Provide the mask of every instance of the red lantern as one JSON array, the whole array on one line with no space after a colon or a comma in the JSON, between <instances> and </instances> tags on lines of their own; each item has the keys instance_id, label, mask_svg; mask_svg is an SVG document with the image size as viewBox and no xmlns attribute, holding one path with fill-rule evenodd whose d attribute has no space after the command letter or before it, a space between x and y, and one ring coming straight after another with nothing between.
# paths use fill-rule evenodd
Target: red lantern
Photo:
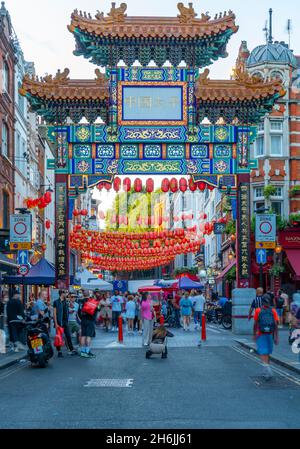
<instances>
[{"instance_id":1,"label":"red lantern","mask_svg":"<svg viewBox=\"0 0 300 449\"><path fill-rule=\"evenodd\" d=\"M97 188L100 192L104 187L104 184L103 183L99 183L97 186Z\"/></svg>"},{"instance_id":2,"label":"red lantern","mask_svg":"<svg viewBox=\"0 0 300 449\"><path fill-rule=\"evenodd\" d=\"M83 209L82 211L81 209L81 215L83 216L87 216L88 214L88 210L87 209Z\"/></svg>"},{"instance_id":3,"label":"red lantern","mask_svg":"<svg viewBox=\"0 0 300 449\"><path fill-rule=\"evenodd\" d=\"M49 230L51 226L51 222L48 218L45 222L45 226L47 230Z\"/></svg>"},{"instance_id":4,"label":"red lantern","mask_svg":"<svg viewBox=\"0 0 300 449\"><path fill-rule=\"evenodd\" d=\"M153 179L149 178L148 178L146 182L146 189L147 193L152 193L154 189L154 183Z\"/></svg>"},{"instance_id":5,"label":"red lantern","mask_svg":"<svg viewBox=\"0 0 300 449\"><path fill-rule=\"evenodd\" d=\"M73 215L76 217L80 215L80 211L76 209L73 210Z\"/></svg>"},{"instance_id":6,"label":"red lantern","mask_svg":"<svg viewBox=\"0 0 300 449\"><path fill-rule=\"evenodd\" d=\"M121 184L121 179L119 177L115 177L113 183L113 187L116 192L119 192Z\"/></svg>"},{"instance_id":7,"label":"red lantern","mask_svg":"<svg viewBox=\"0 0 300 449\"><path fill-rule=\"evenodd\" d=\"M108 182L104 183L104 188L108 191L110 191L112 187L113 186L109 183Z\"/></svg>"},{"instance_id":8,"label":"red lantern","mask_svg":"<svg viewBox=\"0 0 300 449\"><path fill-rule=\"evenodd\" d=\"M181 178L179 182L179 188L181 192L186 192L187 188L187 180L185 178Z\"/></svg>"},{"instance_id":9,"label":"red lantern","mask_svg":"<svg viewBox=\"0 0 300 449\"><path fill-rule=\"evenodd\" d=\"M44 195L45 202L48 204L52 201L51 192L49 191L47 191Z\"/></svg>"},{"instance_id":10,"label":"red lantern","mask_svg":"<svg viewBox=\"0 0 300 449\"><path fill-rule=\"evenodd\" d=\"M206 187L206 184L203 182L199 182L198 187L200 191L204 191Z\"/></svg>"},{"instance_id":11,"label":"red lantern","mask_svg":"<svg viewBox=\"0 0 300 449\"><path fill-rule=\"evenodd\" d=\"M207 185L208 190L212 191L213 189L214 191L215 187L210 185Z\"/></svg>"},{"instance_id":12,"label":"red lantern","mask_svg":"<svg viewBox=\"0 0 300 449\"><path fill-rule=\"evenodd\" d=\"M189 190L193 192L197 189L197 184L195 183L194 182L192 178L190 178L189 181Z\"/></svg>"},{"instance_id":13,"label":"red lantern","mask_svg":"<svg viewBox=\"0 0 300 449\"><path fill-rule=\"evenodd\" d=\"M170 189L172 193L174 193L178 191L178 182L176 178L172 178L170 181Z\"/></svg>"},{"instance_id":14,"label":"red lantern","mask_svg":"<svg viewBox=\"0 0 300 449\"><path fill-rule=\"evenodd\" d=\"M99 211L99 219L104 220L105 219L105 215L103 211Z\"/></svg>"},{"instance_id":15,"label":"red lantern","mask_svg":"<svg viewBox=\"0 0 300 449\"><path fill-rule=\"evenodd\" d=\"M131 182L130 178L126 177L123 181L123 188L125 192L129 192L131 188Z\"/></svg>"},{"instance_id":16,"label":"red lantern","mask_svg":"<svg viewBox=\"0 0 300 449\"><path fill-rule=\"evenodd\" d=\"M142 191L142 182L140 178L136 178L134 182L134 188L135 192L139 193L140 192Z\"/></svg>"},{"instance_id":17,"label":"red lantern","mask_svg":"<svg viewBox=\"0 0 300 449\"><path fill-rule=\"evenodd\" d=\"M164 178L162 182L161 188L162 192L167 193L169 191L170 183L168 179L169 178Z\"/></svg>"}]
</instances>

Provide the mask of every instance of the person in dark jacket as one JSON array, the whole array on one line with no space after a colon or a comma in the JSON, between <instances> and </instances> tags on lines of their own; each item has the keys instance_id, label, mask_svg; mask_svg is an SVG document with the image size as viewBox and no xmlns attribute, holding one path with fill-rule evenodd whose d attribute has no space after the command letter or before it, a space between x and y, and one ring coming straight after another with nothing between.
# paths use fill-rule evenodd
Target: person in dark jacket
<instances>
[{"instance_id":1,"label":"person in dark jacket","mask_svg":"<svg viewBox=\"0 0 300 449\"><path fill-rule=\"evenodd\" d=\"M23 350L26 349L24 345L25 341L24 340L24 335L23 328L22 324L16 323L11 323L11 321L16 320L25 319L24 308L22 302L21 302L19 293L15 290L12 296L9 300L6 307L7 321L9 330L10 340L14 346L14 351L18 353L19 349Z\"/></svg>"},{"instance_id":2,"label":"person in dark jacket","mask_svg":"<svg viewBox=\"0 0 300 449\"><path fill-rule=\"evenodd\" d=\"M59 326L63 328L67 346L69 350L69 355L77 355L77 351L74 349L68 323L69 314L68 305L66 298L66 294L63 290L59 290L59 298L53 302L53 317L55 326L55 330ZM61 349L61 347L57 347L58 355L59 358L62 358L63 356Z\"/></svg>"},{"instance_id":3,"label":"person in dark jacket","mask_svg":"<svg viewBox=\"0 0 300 449\"><path fill-rule=\"evenodd\" d=\"M87 358L93 358L97 357L90 351L91 339L96 335L95 326L97 314L100 308L100 305L95 311L93 315L83 312L84 304L91 299L88 289L83 292L83 300L79 308L78 314L81 321L81 345L80 356Z\"/></svg>"}]
</instances>

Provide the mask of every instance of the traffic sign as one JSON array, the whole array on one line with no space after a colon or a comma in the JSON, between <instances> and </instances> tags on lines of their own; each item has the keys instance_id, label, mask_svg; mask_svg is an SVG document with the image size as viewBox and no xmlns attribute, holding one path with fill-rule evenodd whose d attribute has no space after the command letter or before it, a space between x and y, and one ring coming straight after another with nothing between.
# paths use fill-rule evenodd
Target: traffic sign
<instances>
[{"instance_id":1,"label":"traffic sign","mask_svg":"<svg viewBox=\"0 0 300 449\"><path fill-rule=\"evenodd\" d=\"M275 242L276 238L276 215L274 214L256 214L255 238L256 242Z\"/></svg>"},{"instance_id":2,"label":"traffic sign","mask_svg":"<svg viewBox=\"0 0 300 449\"><path fill-rule=\"evenodd\" d=\"M28 214L12 214L10 217L10 243L25 243L31 242L32 238L32 216L29 212Z\"/></svg>"},{"instance_id":3,"label":"traffic sign","mask_svg":"<svg viewBox=\"0 0 300 449\"><path fill-rule=\"evenodd\" d=\"M18 274L23 275L21 276L26 276L29 272L29 266L27 265L20 265L20 267L18 269Z\"/></svg>"},{"instance_id":4,"label":"traffic sign","mask_svg":"<svg viewBox=\"0 0 300 449\"><path fill-rule=\"evenodd\" d=\"M256 249L274 249L276 247L276 243L274 242L257 242L256 240L255 245Z\"/></svg>"},{"instance_id":5,"label":"traffic sign","mask_svg":"<svg viewBox=\"0 0 300 449\"><path fill-rule=\"evenodd\" d=\"M23 243L10 243L10 249L13 250L30 250L32 247L32 242L25 242Z\"/></svg>"},{"instance_id":6,"label":"traffic sign","mask_svg":"<svg viewBox=\"0 0 300 449\"><path fill-rule=\"evenodd\" d=\"M267 260L267 254L266 249L256 249L256 260L258 264L266 264Z\"/></svg>"},{"instance_id":7,"label":"traffic sign","mask_svg":"<svg viewBox=\"0 0 300 449\"><path fill-rule=\"evenodd\" d=\"M29 254L27 250L21 250L19 251L18 252L18 265L28 265L29 259Z\"/></svg>"}]
</instances>

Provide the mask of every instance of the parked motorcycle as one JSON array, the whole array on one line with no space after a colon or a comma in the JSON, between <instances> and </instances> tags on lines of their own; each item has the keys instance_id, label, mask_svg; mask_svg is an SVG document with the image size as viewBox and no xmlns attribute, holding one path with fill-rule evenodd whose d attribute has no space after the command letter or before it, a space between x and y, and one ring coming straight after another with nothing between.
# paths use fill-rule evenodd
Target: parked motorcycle
<instances>
[{"instance_id":1,"label":"parked motorcycle","mask_svg":"<svg viewBox=\"0 0 300 449\"><path fill-rule=\"evenodd\" d=\"M47 366L49 359L53 357L54 353L53 349L46 324L40 319L36 321L31 321L28 317L24 320L14 320L10 321L11 324L16 323L24 326L26 334L26 338L28 349L27 353L30 361L33 364L37 364L39 367L44 368Z\"/></svg>"}]
</instances>

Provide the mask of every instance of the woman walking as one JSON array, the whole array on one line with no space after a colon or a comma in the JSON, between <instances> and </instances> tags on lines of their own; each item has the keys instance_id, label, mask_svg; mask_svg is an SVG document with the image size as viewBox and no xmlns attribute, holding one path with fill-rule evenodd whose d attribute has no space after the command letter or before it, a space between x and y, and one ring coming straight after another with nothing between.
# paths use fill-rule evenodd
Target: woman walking
<instances>
[{"instance_id":1,"label":"woman walking","mask_svg":"<svg viewBox=\"0 0 300 449\"><path fill-rule=\"evenodd\" d=\"M143 346L149 346L152 340L153 328L153 323L154 311L150 294L146 295L147 294L143 294L142 298L141 307L141 315L143 322L143 338L142 340Z\"/></svg>"},{"instance_id":2,"label":"woman walking","mask_svg":"<svg viewBox=\"0 0 300 449\"><path fill-rule=\"evenodd\" d=\"M136 305L134 299L132 295L128 295L126 305L126 310L127 328L128 334L133 334L133 327L135 315Z\"/></svg>"},{"instance_id":3,"label":"woman walking","mask_svg":"<svg viewBox=\"0 0 300 449\"><path fill-rule=\"evenodd\" d=\"M111 309L110 298L109 294L105 295L102 295L102 297L99 304L100 306L100 317L102 318L104 326L105 331L108 332L111 328L112 311Z\"/></svg>"},{"instance_id":4,"label":"woman walking","mask_svg":"<svg viewBox=\"0 0 300 449\"><path fill-rule=\"evenodd\" d=\"M189 329L191 316L192 312L192 307L193 305L188 292L185 292L184 297L180 300L181 314L182 314L184 331L187 331L191 329Z\"/></svg>"},{"instance_id":5,"label":"woman walking","mask_svg":"<svg viewBox=\"0 0 300 449\"><path fill-rule=\"evenodd\" d=\"M138 331L139 335L143 334L142 333L142 327L141 308L141 300L140 295L137 294L134 299L136 306L135 312L134 329Z\"/></svg>"}]
</instances>

